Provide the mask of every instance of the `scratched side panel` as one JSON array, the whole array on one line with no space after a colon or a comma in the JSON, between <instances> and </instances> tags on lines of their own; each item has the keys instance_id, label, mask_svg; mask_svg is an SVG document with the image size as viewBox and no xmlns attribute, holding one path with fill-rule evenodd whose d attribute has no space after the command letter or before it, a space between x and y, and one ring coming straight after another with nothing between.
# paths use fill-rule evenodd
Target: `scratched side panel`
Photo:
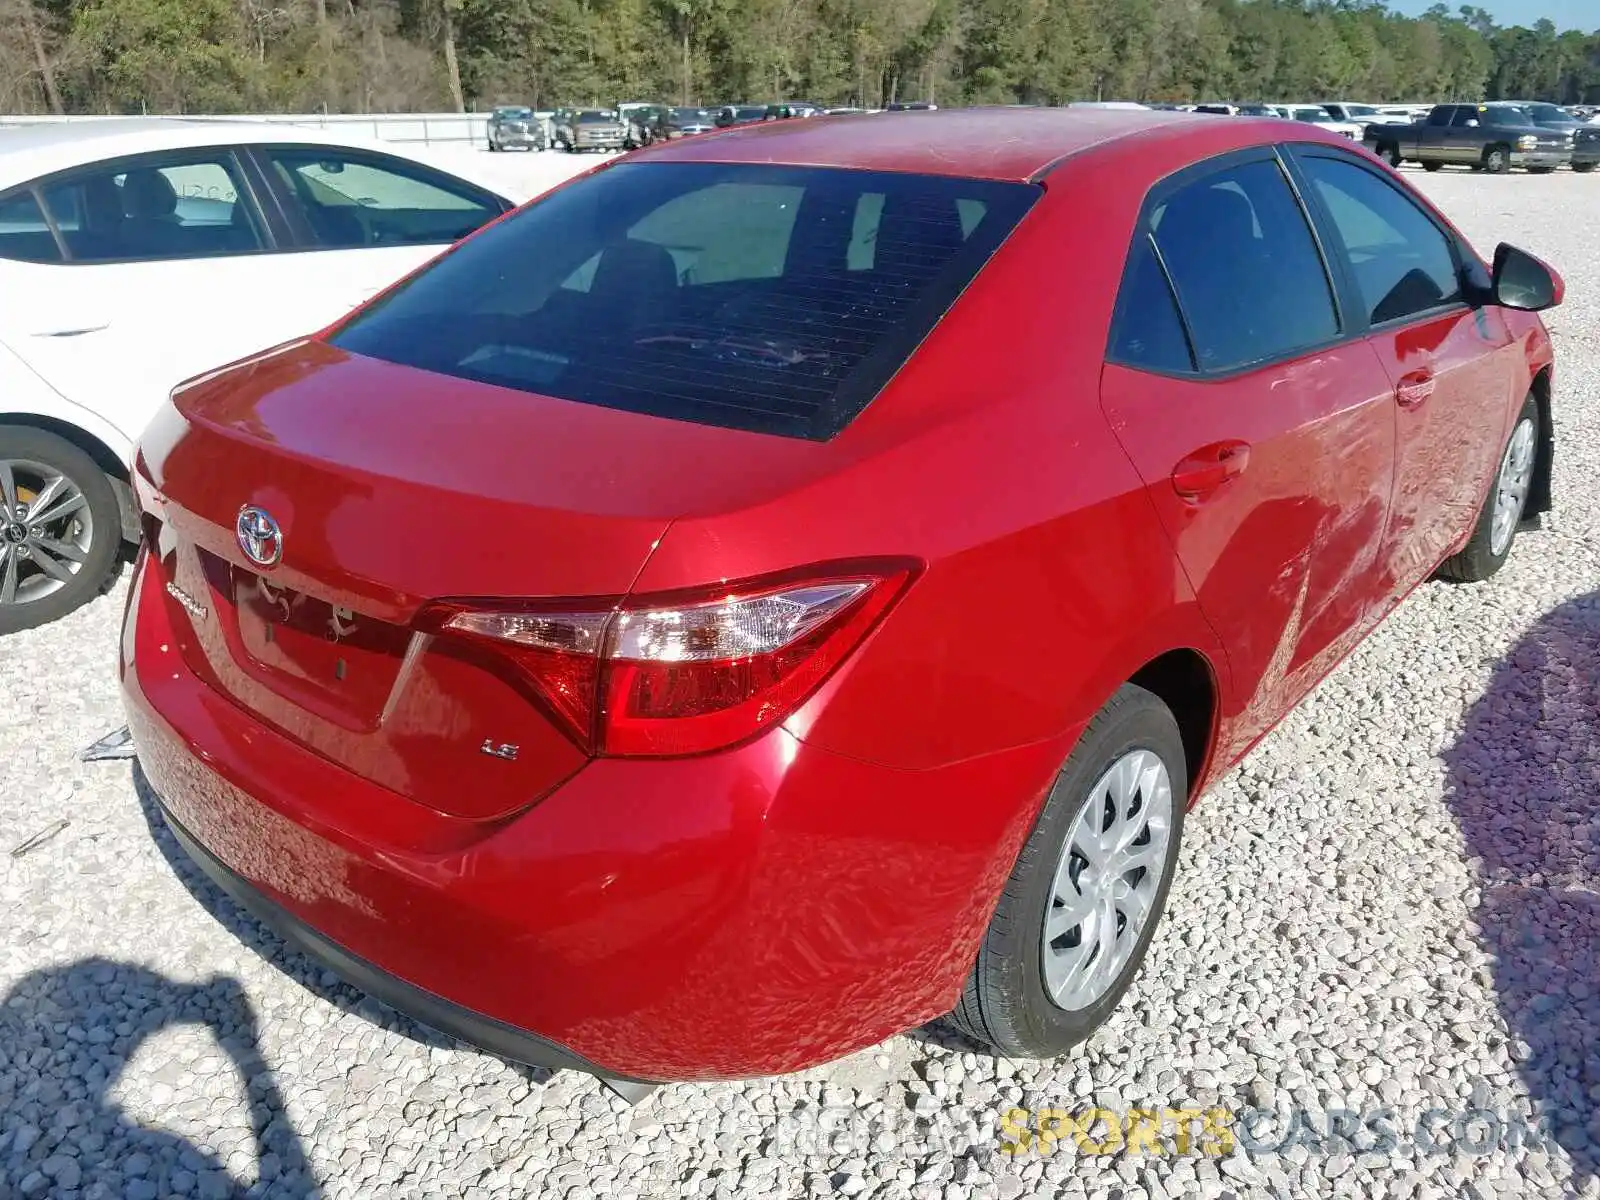
<instances>
[{"instance_id":1,"label":"scratched side panel","mask_svg":"<svg viewBox=\"0 0 1600 1200\"><path fill-rule=\"evenodd\" d=\"M1379 361L1367 346L1358 341L1234 378L1208 382L1172 379L1108 365L1102 381L1102 405L1141 477L1206 615L1225 647L1236 693L1226 701L1220 759L1227 761L1283 716L1336 658L1380 616L1375 587L1376 552L1384 528L1393 469L1393 426L1389 384ZM1181 459L1208 445L1238 441L1250 447L1244 473L1198 501L1181 498L1170 476Z\"/></svg>"}]
</instances>

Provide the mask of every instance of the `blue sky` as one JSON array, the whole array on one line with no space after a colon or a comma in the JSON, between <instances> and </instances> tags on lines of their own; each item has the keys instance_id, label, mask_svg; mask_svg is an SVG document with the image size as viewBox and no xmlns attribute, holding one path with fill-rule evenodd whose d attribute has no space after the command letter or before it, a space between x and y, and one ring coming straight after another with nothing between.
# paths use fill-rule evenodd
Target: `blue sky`
<instances>
[{"instance_id":1,"label":"blue sky","mask_svg":"<svg viewBox=\"0 0 1600 1200\"><path fill-rule=\"evenodd\" d=\"M1541 18L1549 18L1561 29L1578 29L1588 32L1600 29L1600 10L1594 0L1479 0L1477 6L1488 10L1501 25L1532 25ZM1391 0L1390 8L1409 15L1419 15L1433 5L1434 0ZM1453 12L1458 6L1457 0L1445 0Z\"/></svg>"}]
</instances>

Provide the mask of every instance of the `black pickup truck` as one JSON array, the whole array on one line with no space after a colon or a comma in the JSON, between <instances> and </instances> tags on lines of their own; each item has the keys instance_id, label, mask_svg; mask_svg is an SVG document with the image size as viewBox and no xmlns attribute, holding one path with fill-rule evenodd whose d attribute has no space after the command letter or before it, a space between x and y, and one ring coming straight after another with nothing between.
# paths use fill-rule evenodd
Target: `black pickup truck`
<instances>
[{"instance_id":1,"label":"black pickup truck","mask_svg":"<svg viewBox=\"0 0 1600 1200\"><path fill-rule=\"evenodd\" d=\"M1366 125L1363 144L1396 167L1407 160L1417 162L1430 172L1446 165L1466 166L1500 175L1518 166L1534 173L1547 173L1572 162L1574 141L1570 131L1538 124L1523 106L1505 102L1478 104L1446 104L1435 106L1424 121L1413 125Z\"/></svg>"}]
</instances>

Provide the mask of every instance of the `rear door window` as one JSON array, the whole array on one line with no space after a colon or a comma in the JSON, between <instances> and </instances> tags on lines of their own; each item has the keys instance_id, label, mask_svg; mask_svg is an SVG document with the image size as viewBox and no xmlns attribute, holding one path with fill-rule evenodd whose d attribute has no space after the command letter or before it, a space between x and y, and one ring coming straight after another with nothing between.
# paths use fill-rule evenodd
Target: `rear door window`
<instances>
[{"instance_id":1,"label":"rear door window","mask_svg":"<svg viewBox=\"0 0 1600 1200\"><path fill-rule=\"evenodd\" d=\"M1222 169L1180 187L1151 210L1148 221L1187 321L1197 365L1204 371L1226 371L1289 356L1336 338L1339 328L1331 284L1305 216L1276 159L1258 159Z\"/></svg>"},{"instance_id":2,"label":"rear door window","mask_svg":"<svg viewBox=\"0 0 1600 1200\"><path fill-rule=\"evenodd\" d=\"M237 162L230 151L189 152L106 163L53 178L41 191L73 262L154 261L252 253L264 249L259 218L246 192Z\"/></svg>"},{"instance_id":3,"label":"rear door window","mask_svg":"<svg viewBox=\"0 0 1600 1200\"><path fill-rule=\"evenodd\" d=\"M1041 193L1034 185L848 170L689 163L637 163L617 165L554 192L443 258L337 332L332 341L359 354L570 400L755 431L825 440L847 425L901 365Z\"/></svg>"}]
</instances>

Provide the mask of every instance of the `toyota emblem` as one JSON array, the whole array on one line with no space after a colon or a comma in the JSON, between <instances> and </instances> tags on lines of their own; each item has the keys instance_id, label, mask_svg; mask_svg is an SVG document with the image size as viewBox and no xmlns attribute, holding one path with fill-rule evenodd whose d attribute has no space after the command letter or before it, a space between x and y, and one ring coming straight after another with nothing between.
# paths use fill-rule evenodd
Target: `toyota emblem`
<instances>
[{"instance_id":1,"label":"toyota emblem","mask_svg":"<svg viewBox=\"0 0 1600 1200\"><path fill-rule=\"evenodd\" d=\"M255 564L262 567L272 567L280 561L282 555L283 537L277 521L264 509L251 505L246 505L239 512L236 523L236 535L238 543L246 556Z\"/></svg>"}]
</instances>

